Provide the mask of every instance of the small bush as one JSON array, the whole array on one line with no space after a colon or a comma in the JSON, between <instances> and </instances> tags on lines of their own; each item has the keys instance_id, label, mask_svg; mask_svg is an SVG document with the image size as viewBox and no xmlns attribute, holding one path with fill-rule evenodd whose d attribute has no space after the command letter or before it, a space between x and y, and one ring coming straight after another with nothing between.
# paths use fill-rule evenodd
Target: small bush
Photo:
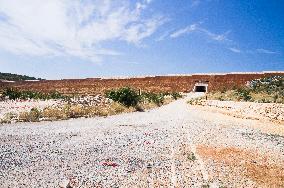
<instances>
[{"instance_id":1,"label":"small bush","mask_svg":"<svg viewBox=\"0 0 284 188\"><path fill-rule=\"evenodd\" d=\"M68 110L65 110L67 117L71 118L86 117L88 116L89 108L79 105L73 105L69 107Z\"/></svg>"},{"instance_id":2,"label":"small bush","mask_svg":"<svg viewBox=\"0 0 284 188\"><path fill-rule=\"evenodd\" d=\"M181 94L177 92L173 92L172 94L171 92L171 95L175 101L176 100L179 98L182 98L182 95Z\"/></svg>"},{"instance_id":3,"label":"small bush","mask_svg":"<svg viewBox=\"0 0 284 188\"><path fill-rule=\"evenodd\" d=\"M47 107L49 108L45 108L42 113L42 117L48 120L52 120L50 121L57 120L66 119L68 118L66 113L64 113L64 110L59 108L55 108Z\"/></svg>"},{"instance_id":4,"label":"small bush","mask_svg":"<svg viewBox=\"0 0 284 188\"><path fill-rule=\"evenodd\" d=\"M24 112L20 113L19 118L20 121L29 122L38 122L41 116L41 112L37 109L36 108L32 108L30 112Z\"/></svg>"},{"instance_id":5,"label":"small bush","mask_svg":"<svg viewBox=\"0 0 284 188\"><path fill-rule=\"evenodd\" d=\"M117 90L113 90L106 92L106 97L110 98L111 99L116 102L118 102L128 107L133 106L133 107L137 106L138 102L140 101L140 97L138 93L135 90L128 87L124 87Z\"/></svg>"},{"instance_id":6,"label":"small bush","mask_svg":"<svg viewBox=\"0 0 284 188\"><path fill-rule=\"evenodd\" d=\"M202 101L206 100L205 99L205 97L199 97L197 98L192 99L186 102L189 104L192 105L202 105Z\"/></svg>"},{"instance_id":7,"label":"small bush","mask_svg":"<svg viewBox=\"0 0 284 188\"><path fill-rule=\"evenodd\" d=\"M249 90L245 88L240 88L236 90L236 95L239 96L240 99L246 101L252 100L251 99L252 97L250 95L250 90Z\"/></svg>"},{"instance_id":8,"label":"small bush","mask_svg":"<svg viewBox=\"0 0 284 188\"><path fill-rule=\"evenodd\" d=\"M8 113L6 113L3 118L4 119L0 119L0 123L11 123L13 119L17 118L17 114L10 112Z\"/></svg>"},{"instance_id":9,"label":"small bush","mask_svg":"<svg viewBox=\"0 0 284 188\"><path fill-rule=\"evenodd\" d=\"M161 106L164 102L164 94L162 93L157 94L152 92L143 92L141 95L142 99L145 101L152 102L159 106Z\"/></svg>"},{"instance_id":10,"label":"small bush","mask_svg":"<svg viewBox=\"0 0 284 188\"><path fill-rule=\"evenodd\" d=\"M193 161L197 160L196 159L196 157L194 153L192 152L187 155L188 160Z\"/></svg>"}]
</instances>

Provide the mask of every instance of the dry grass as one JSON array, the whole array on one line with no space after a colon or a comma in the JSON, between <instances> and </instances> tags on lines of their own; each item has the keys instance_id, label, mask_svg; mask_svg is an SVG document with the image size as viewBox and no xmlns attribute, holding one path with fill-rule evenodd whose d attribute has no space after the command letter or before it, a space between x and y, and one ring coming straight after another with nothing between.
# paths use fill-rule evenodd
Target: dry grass
<instances>
[{"instance_id":1,"label":"dry grass","mask_svg":"<svg viewBox=\"0 0 284 188\"><path fill-rule=\"evenodd\" d=\"M32 110L28 112L23 112L19 114L19 118L18 116L19 121L28 122L36 122L40 121L41 113L41 111L35 108L32 108L34 109L30 109Z\"/></svg>"},{"instance_id":2,"label":"dry grass","mask_svg":"<svg viewBox=\"0 0 284 188\"><path fill-rule=\"evenodd\" d=\"M207 95L207 99L212 100L230 101L230 100L234 101L238 101L239 100L235 94L236 93L232 90L228 90L230 91L222 92L218 91L216 92L208 93Z\"/></svg>"},{"instance_id":3,"label":"dry grass","mask_svg":"<svg viewBox=\"0 0 284 188\"><path fill-rule=\"evenodd\" d=\"M85 106L80 104L70 105L72 104L67 104L63 106L59 107L48 107L41 110L34 108L30 111L21 112L17 115L18 114L7 113L2 120L0 118L0 123L11 123L12 121L25 122L51 121L61 120L65 120L71 118L89 117L104 116L116 115L116 114L132 112L137 111L142 111L158 107L158 105L153 102L149 102L141 103L136 107L127 107L121 104L116 102L111 103L103 106ZM170 103L174 99L165 99L164 104Z\"/></svg>"},{"instance_id":4,"label":"dry grass","mask_svg":"<svg viewBox=\"0 0 284 188\"><path fill-rule=\"evenodd\" d=\"M1 120L0 118L0 123L2 124L6 123L10 123L15 119L17 119L18 115L14 113L10 112L8 114L7 112Z\"/></svg>"},{"instance_id":5,"label":"dry grass","mask_svg":"<svg viewBox=\"0 0 284 188\"><path fill-rule=\"evenodd\" d=\"M113 115L123 113L133 112L137 110L133 107L130 107L128 108L125 106L119 103L115 102L114 102L109 106L110 107L105 110L107 111L106 115Z\"/></svg>"},{"instance_id":6,"label":"dry grass","mask_svg":"<svg viewBox=\"0 0 284 188\"><path fill-rule=\"evenodd\" d=\"M67 119L68 117L64 110L64 108L62 109L57 108L53 108L47 107L49 108L45 108L42 112L42 117L48 120L52 120L50 121L56 120L60 120Z\"/></svg>"},{"instance_id":7,"label":"dry grass","mask_svg":"<svg viewBox=\"0 0 284 188\"><path fill-rule=\"evenodd\" d=\"M50 121L61 120L65 120L71 118L89 117L102 116L106 116L118 114L123 113L136 111L136 109L132 107L128 108L118 103L114 102L109 105L103 106L94 106L72 105L66 105L62 107L48 107L42 110L34 109L28 112L21 112L16 120L16 121L25 122L36 122L42 120ZM5 119L2 120L1 123L6 123L11 122L11 119L16 117L7 114Z\"/></svg>"},{"instance_id":8,"label":"dry grass","mask_svg":"<svg viewBox=\"0 0 284 188\"><path fill-rule=\"evenodd\" d=\"M113 115L125 112L130 112L135 110L131 108L128 108L118 103L114 102L107 106L93 106L73 105L66 105L62 108L45 108L42 112L42 117L46 120L59 120L71 118L87 117L104 116Z\"/></svg>"}]
</instances>

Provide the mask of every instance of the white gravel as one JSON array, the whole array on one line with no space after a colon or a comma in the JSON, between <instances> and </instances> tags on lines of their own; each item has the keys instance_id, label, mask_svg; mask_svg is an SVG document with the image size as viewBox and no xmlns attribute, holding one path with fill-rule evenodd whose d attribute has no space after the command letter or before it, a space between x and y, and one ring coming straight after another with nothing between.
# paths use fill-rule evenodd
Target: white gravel
<instances>
[{"instance_id":1,"label":"white gravel","mask_svg":"<svg viewBox=\"0 0 284 188\"><path fill-rule=\"evenodd\" d=\"M230 187L247 187L256 184L252 180L244 179L233 182L212 178L210 168L196 152L197 144L210 145L226 147L231 146L247 149L255 149L264 153L272 153L275 157L275 161L284 161L284 138L280 136L275 140L251 126L256 120L244 120L233 118L218 114L196 110L185 102L190 98L199 94L190 94L187 98L179 100L162 107L145 112L138 112L111 116L106 118L76 119L54 122L22 123L0 126L0 187L57 187L68 182L70 178L77 181L79 187L198 187L205 185L216 187L223 185ZM188 160L186 155L192 152L196 157L195 161Z\"/></svg>"}]
</instances>

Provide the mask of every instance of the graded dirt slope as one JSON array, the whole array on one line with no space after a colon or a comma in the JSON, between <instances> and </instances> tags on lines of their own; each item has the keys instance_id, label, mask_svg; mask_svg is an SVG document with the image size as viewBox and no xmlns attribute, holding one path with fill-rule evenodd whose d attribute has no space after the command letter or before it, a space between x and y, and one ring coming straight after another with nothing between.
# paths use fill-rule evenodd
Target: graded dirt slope
<instances>
[{"instance_id":1,"label":"graded dirt slope","mask_svg":"<svg viewBox=\"0 0 284 188\"><path fill-rule=\"evenodd\" d=\"M123 78L100 78L78 79L51 80L33 81L23 81L11 83L4 83L0 81L0 91L7 87L14 87L21 90L29 90L46 92L57 91L64 94L101 94L110 89L128 86L146 91L159 92L191 92L194 88L195 84L200 82L208 84L208 91L230 89L237 87L242 87L246 85L248 81L265 77L274 76L284 76L284 72L262 72L258 73L239 73L217 74L202 74L184 75L162 76L135 77Z\"/></svg>"},{"instance_id":2,"label":"graded dirt slope","mask_svg":"<svg viewBox=\"0 0 284 188\"><path fill-rule=\"evenodd\" d=\"M212 112L200 111L191 107L186 102L189 98L176 101L168 105L146 112L138 112L113 116L105 118L85 119L79 119L56 122L24 123L0 126L0 187L56 187L60 184L67 184L70 179L81 187L209 187L284 187L284 125L277 125L270 123L263 123L259 121L239 119ZM188 97L196 97L192 95Z\"/></svg>"}]
</instances>

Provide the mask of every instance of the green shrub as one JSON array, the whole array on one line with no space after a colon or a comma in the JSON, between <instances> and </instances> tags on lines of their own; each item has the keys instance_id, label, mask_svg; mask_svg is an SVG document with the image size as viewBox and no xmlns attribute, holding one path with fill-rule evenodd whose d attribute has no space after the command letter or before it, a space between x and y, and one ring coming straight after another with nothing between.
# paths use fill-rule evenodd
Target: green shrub
<instances>
[{"instance_id":1,"label":"green shrub","mask_svg":"<svg viewBox=\"0 0 284 188\"><path fill-rule=\"evenodd\" d=\"M143 99L144 100L150 102L152 102L159 106L163 104L164 102L164 94L162 93L157 94L152 92L143 92L141 95Z\"/></svg>"},{"instance_id":2,"label":"green shrub","mask_svg":"<svg viewBox=\"0 0 284 188\"><path fill-rule=\"evenodd\" d=\"M60 93L56 91L51 91L53 92L49 93L49 97L52 99L59 99L66 98L66 96L64 96Z\"/></svg>"},{"instance_id":3,"label":"green shrub","mask_svg":"<svg viewBox=\"0 0 284 188\"><path fill-rule=\"evenodd\" d=\"M251 100L252 97L250 95L250 90L245 88L240 88L236 90L236 95L242 100L247 101Z\"/></svg>"},{"instance_id":4,"label":"green shrub","mask_svg":"<svg viewBox=\"0 0 284 188\"><path fill-rule=\"evenodd\" d=\"M280 93L280 96L281 94L283 98L284 90L284 76L270 76L272 77L267 77L250 81L249 86L254 92L263 92L271 94L276 93Z\"/></svg>"},{"instance_id":5,"label":"green shrub","mask_svg":"<svg viewBox=\"0 0 284 188\"><path fill-rule=\"evenodd\" d=\"M194 153L192 152L191 152L187 155L187 159L191 161L195 161L197 159Z\"/></svg>"},{"instance_id":6,"label":"green shrub","mask_svg":"<svg viewBox=\"0 0 284 188\"><path fill-rule=\"evenodd\" d=\"M238 88L236 88L235 86L233 90L229 90L225 92L219 91L221 92L212 92L208 94L209 99L225 100L250 101L265 103L284 103L284 76L270 76L272 77L267 77L250 81L248 85L246 87Z\"/></svg>"},{"instance_id":7,"label":"green shrub","mask_svg":"<svg viewBox=\"0 0 284 188\"><path fill-rule=\"evenodd\" d=\"M117 90L113 90L106 92L106 97L110 98L111 99L116 102L118 102L128 107L132 106L135 107L139 102L141 98L140 97L137 91L128 87L124 87Z\"/></svg>"},{"instance_id":8,"label":"green shrub","mask_svg":"<svg viewBox=\"0 0 284 188\"><path fill-rule=\"evenodd\" d=\"M173 99L177 100L178 98L182 98L182 95L181 94L177 92L173 92L172 94L171 92L171 97L172 95Z\"/></svg>"},{"instance_id":9,"label":"green shrub","mask_svg":"<svg viewBox=\"0 0 284 188\"><path fill-rule=\"evenodd\" d=\"M41 99L45 100L50 99L66 99L67 97L63 95L56 91L53 91L49 93L45 93L34 91L28 91L30 90L25 91L21 91L14 88L6 88L3 93L3 96L6 97L7 97L12 100L19 99Z\"/></svg>"},{"instance_id":10,"label":"green shrub","mask_svg":"<svg viewBox=\"0 0 284 188\"><path fill-rule=\"evenodd\" d=\"M21 97L21 93L17 90L12 88L8 88L4 90L3 95L4 97L8 97L9 99L13 100L17 99Z\"/></svg>"}]
</instances>

